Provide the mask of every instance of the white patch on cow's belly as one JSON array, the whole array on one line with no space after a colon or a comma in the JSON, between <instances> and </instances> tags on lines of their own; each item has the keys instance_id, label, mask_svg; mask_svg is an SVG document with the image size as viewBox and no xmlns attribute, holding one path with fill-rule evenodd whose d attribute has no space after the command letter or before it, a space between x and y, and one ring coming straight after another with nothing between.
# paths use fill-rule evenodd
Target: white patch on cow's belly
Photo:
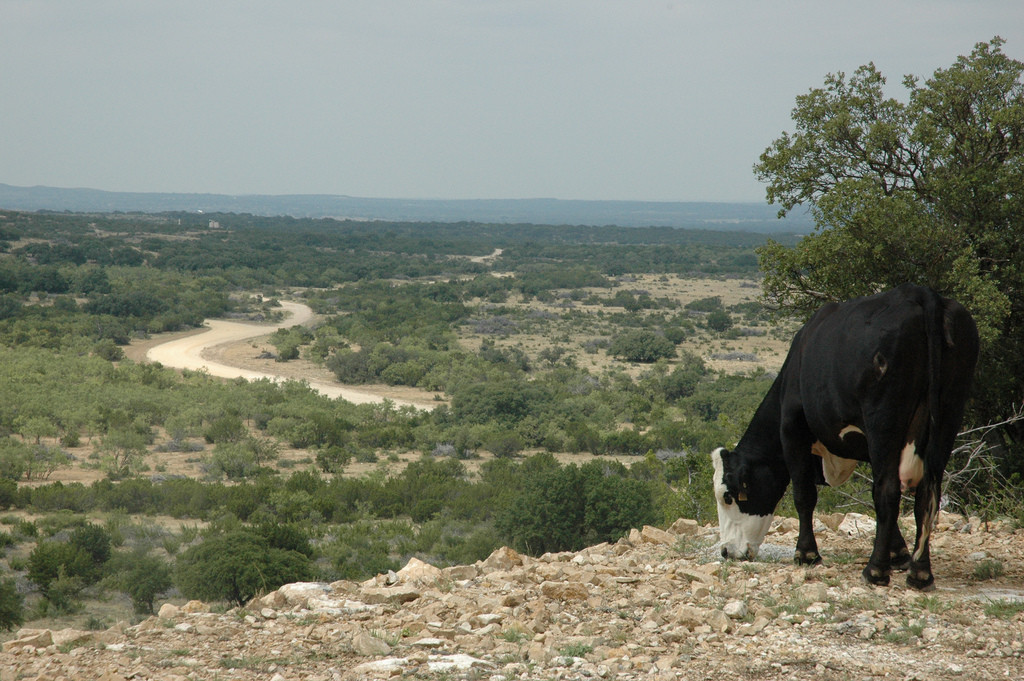
<instances>
[{"instance_id":1,"label":"white patch on cow's belly","mask_svg":"<svg viewBox=\"0 0 1024 681\"><path fill-rule=\"evenodd\" d=\"M845 438L848 434L853 433L864 435L863 431L858 427L854 425L848 425L841 429L839 433L840 438Z\"/></svg>"},{"instance_id":2,"label":"white patch on cow's belly","mask_svg":"<svg viewBox=\"0 0 1024 681\"><path fill-rule=\"evenodd\" d=\"M916 443L912 441L906 444L901 453L899 471L899 475L901 486L901 491L905 492L916 489L924 474L924 461L917 455L916 448Z\"/></svg>"},{"instance_id":3,"label":"white patch on cow's belly","mask_svg":"<svg viewBox=\"0 0 1024 681\"><path fill-rule=\"evenodd\" d=\"M845 483L852 475L858 463L856 460L839 457L831 453L820 441L816 441L811 448L812 454L821 457L824 477L829 486L835 487ZM848 428L856 428L850 425L841 432L846 432Z\"/></svg>"}]
</instances>

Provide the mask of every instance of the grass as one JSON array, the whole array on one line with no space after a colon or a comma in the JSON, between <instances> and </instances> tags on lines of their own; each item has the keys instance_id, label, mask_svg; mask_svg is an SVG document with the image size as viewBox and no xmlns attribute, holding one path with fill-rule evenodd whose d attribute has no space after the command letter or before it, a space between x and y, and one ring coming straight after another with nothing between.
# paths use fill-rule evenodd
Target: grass
<instances>
[{"instance_id":1,"label":"grass","mask_svg":"<svg viewBox=\"0 0 1024 681\"><path fill-rule=\"evenodd\" d=\"M228 657L220 659L219 666L228 669L233 669L256 670L265 666L268 662L267 658L246 656L247 657L233 658Z\"/></svg>"},{"instance_id":2,"label":"grass","mask_svg":"<svg viewBox=\"0 0 1024 681\"><path fill-rule=\"evenodd\" d=\"M917 604L922 610L926 610L933 614L941 614L949 610L953 607L950 603L941 601L938 597L933 595L934 596L922 596L917 600Z\"/></svg>"},{"instance_id":3,"label":"grass","mask_svg":"<svg viewBox=\"0 0 1024 681\"><path fill-rule=\"evenodd\" d=\"M510 643L518 643L528 638L527 634L521 630L515 627L509 627L511 628L504 629L500 635L503 640Z\"/></svg>"},{"instance_id":4,"label":"grass","mask_svg":"<svg viewBox=\"0 0 1024 681\"><path fill-rule=\"evenodd\" d=\"M1019 614L1024 612L1024 601L1016 600L1007 600L1001 599L991 601L985 605L984 611L987 616L1003 620L1012 620Z\"/></svg>"},{"instance_id":5,"label":"grass","mask_svg":"<svg viewBox=\"0 0 1024 681\"><path fill-rule=\"evenodd\" d=\"M1000 578L1004 573L1004 567L1001 561L989 559L980 562L975 568L973 572L974 579L981 581L985 581Z\"/></svg>"},{"instance_id":6,"label":"grass","mask_svg":"<svg viewBox=\"0 0 1024 681\"><path fill-rule=\"evenodd\" d=\"M574 643L563 647L559 650L560 654L566 657L580 658L584 657L593 651L593 646L581 643Z\"/></svg>"},{"instance_id":7,"label":"grass","mask_svg":"<svg viewBox=\"0 0 1024 681\"><path fill-rule=\"evenodd\" d=\"M400 642L402 637L401 634L389 634L386 630L377 628L379 629L373 629L369 631L370 636L383 641L393 648Z\"/></svg>"},{"instance_id":8,"label":"grass","mask_svg":"<svg viewBox=\"0 0 1024 681\"><path fill-rule=\"evenodd\" d=\"M884 636L885 641L895 644L906 644L921 636L925 627L924 623L908 620L906 620L904 624L897 629L888 631Z\"/></svg>"}]
</instances>

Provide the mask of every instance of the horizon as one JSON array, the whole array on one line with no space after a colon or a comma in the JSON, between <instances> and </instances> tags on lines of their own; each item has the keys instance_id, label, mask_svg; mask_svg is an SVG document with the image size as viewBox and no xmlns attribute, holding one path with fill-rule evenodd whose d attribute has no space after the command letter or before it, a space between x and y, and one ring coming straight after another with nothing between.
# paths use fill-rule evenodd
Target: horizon
<instances>
[{"instance_id":1,"label":"horizon","mask_svg":"<svg viewBox=\"0 0 1024 681\"><path fill-rule=\"evenodd\" d=\"M747 202L590 200L546 198L476 199L430 199L363 197L323 194L253 194L237 195L208 193L112 192L87 188L63 188L46 186L22 187L0 183L0 208L30 211L67 211L85 213L157 213L181 211L203 213L246 213L266 217L325 218L403 222L474 222L488 224L574 225L636 227L663 227L768 233L805 232L809 225L806 212L798 210L790 217L778 219L776 208L764 202Z\"/></svg>"},{"instance_id":2,"label":"horizon","mask_svg":"<svg viewBox=\"0 0 1024 681\"><path fill-rule=\"evenodd\" d=\"M560 3L395 0L387 3L309 1L300 5L111 0L6 3L0 25L0 177L15 186L90 188L112 192L247 195L313 195L450 200L557 198L564 201L755 202L766 196L752 169L761 153L794 124L789 117L796 97L823 84L824 76L873 62L888 79L887 94L899 98L903 75L926 77L999 34L1009 38L1003 50L1013 58L1023 54L1024 16L1016 0L969 3L956 0L874 0L853 4L796 0L781 7L753 0L731 2L570 0Z\"/></svg>"}]
</instances>

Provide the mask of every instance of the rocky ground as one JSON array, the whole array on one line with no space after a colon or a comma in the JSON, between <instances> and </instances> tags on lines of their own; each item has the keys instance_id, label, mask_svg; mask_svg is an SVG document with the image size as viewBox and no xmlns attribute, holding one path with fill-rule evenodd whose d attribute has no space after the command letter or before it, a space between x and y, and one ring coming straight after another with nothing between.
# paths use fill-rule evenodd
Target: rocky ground
<instances>
[{"instance_id":1,"label":"rocky ground","mask_svg":"<svg viewBox=\"0 0 1024 681\"><path fill-rule=\"evenodd\" d=\"M870 547L871 527L858 517L823 517L818 532L826 566L800 569L777 555L791 556L796 534L793 519L777 522L757 562L721 562L713 555L717 529L681 520L668 531L646 528L617 543L533 559L503 548L475 565L439 569L413 559L402 570L362 583L290 584L243 607L226 611L196 602L161 607L159 615L132 626L96 632L22 630L7 638L0 656L0 680L256 679L270 681L326 681L381 678L436 679L816 679L1020 679L1024 675L1024 532L1010 525L944 515L934 536L933 561L939 588L928 595L906 589L899 574L888 589L865 586L859 577Z\"/></svg>"}]
</instances>

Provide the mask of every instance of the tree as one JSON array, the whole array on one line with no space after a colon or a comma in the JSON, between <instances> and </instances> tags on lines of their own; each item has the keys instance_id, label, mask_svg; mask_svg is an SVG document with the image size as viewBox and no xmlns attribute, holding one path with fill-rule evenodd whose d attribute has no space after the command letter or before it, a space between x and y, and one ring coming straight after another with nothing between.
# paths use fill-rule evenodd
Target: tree
<instances>
[{"instance_id":1,"label":"tree","mask_svg":"<svg viewBox=\"0 0 1024 681\"><path fill-rule=\"evenodd\" d=\"M208 537L201 543L188 549L177 559L175 583L187 597L205 600L226 600L240 606L260 593L267 593L286 583L309 580L312 574L309 558L296 551L272 547L264 537L247 530L235 530L219 536Z\"/></svg>"},{"instance_id":2,"label":"tree","mask_svg":"<svg viewBox=\"0 0 1024 681\"><path fill-rule=\"evenodd\" d=\"M171 567L163 558L148 554L145 550L118 554L113 566L114 582L118 588L129 595L136 613L144 615L152 614L155 599L158 595L167 591L172 586Z\"/></svg>"},{"instance_id":3,"label":"tree","mask_svg":"<svg viewBox=\"0 0 1024 681\"><path fill-rule=\"evenodd\" d=\"M705 320L709 329L718 332L723 332L729 330L733 325L733 321L731 315L724 310L716 310L709 312Z\"/></svg>"},{"instance_id":4,"label":"tree","mask_svg":"<svg viewBox=\"0 0 1024 681\"><path fill-rule=\"evenodd\" d=\"M874 293L908 281L929 286L966 304L978 323L983 345L976 383L987 388L974 396L975 418L986 420L1006 413L1019 397L1019 377L1024 373L1024 264L1024 64L1002 53L1003 40L997 37L959 58L949 68L936 70L922 85L915 76L904 77L907 102L884 96L885 79L872 63L861 67L848 80L843 73L827 75L824 86L797 97L793 117L796 133L783 133L761 156L754 171L767 185L767 200L780 205L780 216L805 204L815 219L817 230L790 249L773 242L758 250L765 276L763 297L771 308L805 317L823 303Z\"/></svg>"},{"instance_id":5,"label":"tree","mask_svg":"<svg viewBox=\"0 0 1024 681\"><path fill-rule=\"evenodd\" d=\"M27 578L37 585L44 596L49 597L52 585L60 578L81 579L83 575L91 574L93 570L91 557L86 550L69 542L45 541L37 544L29 556Z\"/></svg>"},{"instance_id":6,"label":"tree","mask_svg":"<svg viewBox=\"0 0 1024 681\"><path fill-rule=\"evenodd\" d=\"M674 344L663 336L652 331L642 329L627 332L615 338L610 345L608 352L611 356L634 362L653 363L660 359L674 357L676 353Z\"/></svg>"},{"instance_id":7,"label":"tree","mask_svg":"<svg viewBox=\"0 0 1024 681\"><path fill-rule=\"evenodd\" d=\"M24 623L24 615L23 596L18 592L15 579L0 579L0 630L10 631Z\"/></svg>"},{"instance_id":8,"label":"tree","mask_svg":"<svg viewBox=\"0 0 1024 681\"><path fill-rule=\"evenodd\" d=\"M130 475L137 472L143 461L144 456L148 453L146 447L151 436L134 426L133 427L113 429L104 436L101 445L101 450L104 454L104 466L109 476L116 479Z\"/></svg>"}]
</instances>

